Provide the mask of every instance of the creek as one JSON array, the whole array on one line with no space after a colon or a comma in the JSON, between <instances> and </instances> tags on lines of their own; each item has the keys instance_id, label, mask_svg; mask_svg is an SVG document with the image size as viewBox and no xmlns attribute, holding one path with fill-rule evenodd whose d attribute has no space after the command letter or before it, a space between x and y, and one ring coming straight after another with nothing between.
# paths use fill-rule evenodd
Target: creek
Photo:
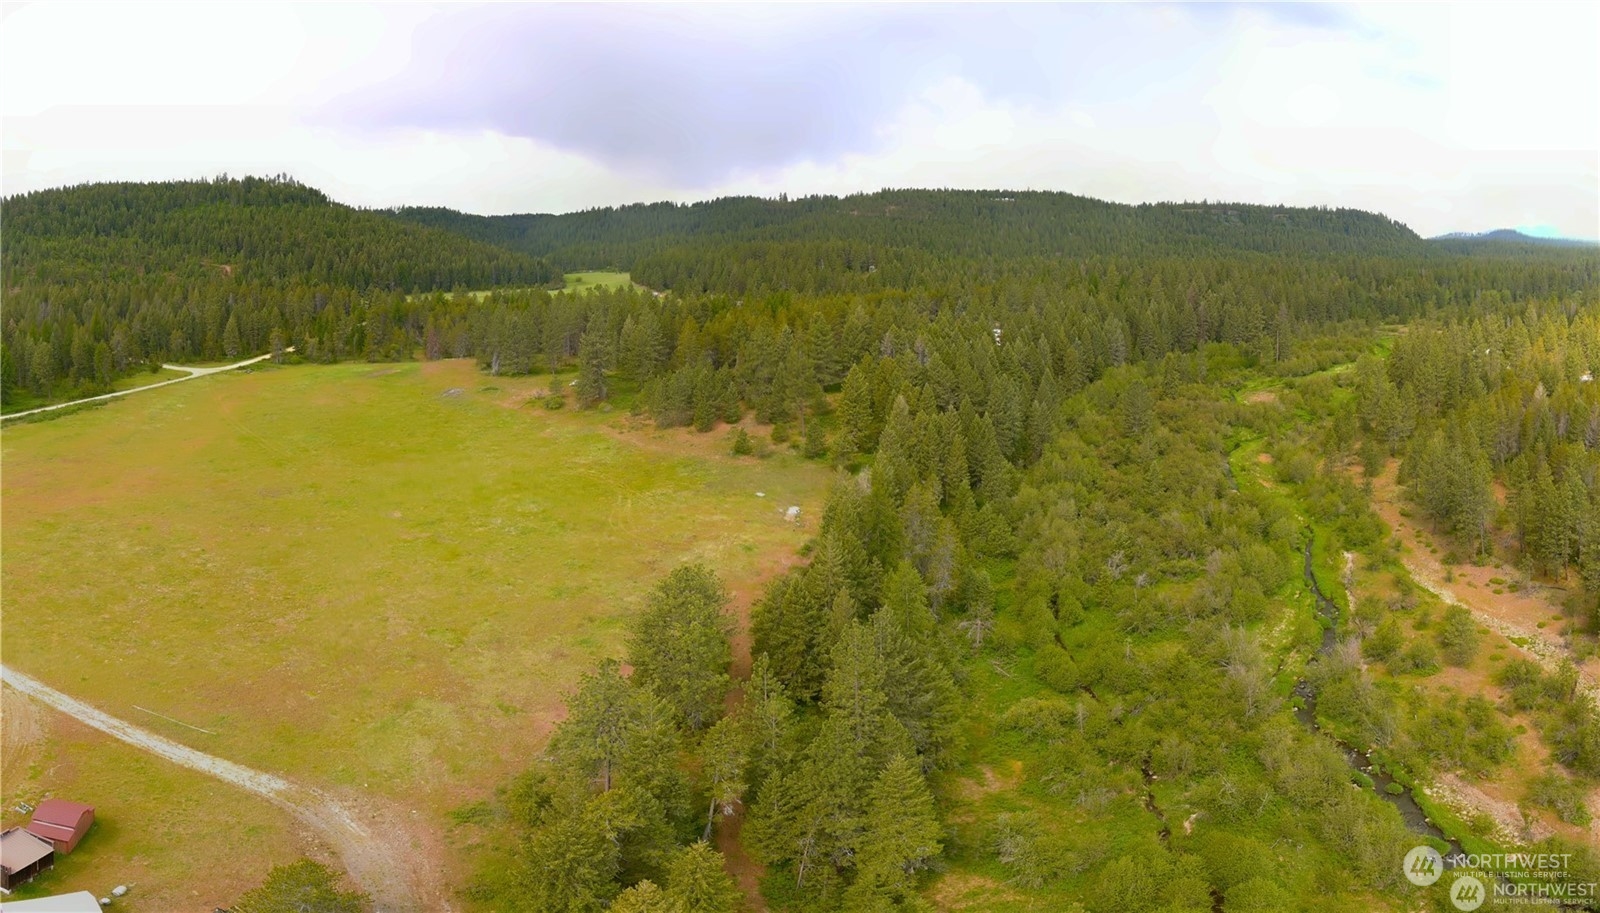
<instances>
[{"instance_id":1,"label":"creek","mask_svg":"<svg viewBox=\"0 0 1600 913\"><path fill-rule=\"evenodd\" d=\"M1358 749L1321 728L1316 722L1316 696L1308 681L1303 677L1295 683L1293 694L1300 699L1293 715L1311 730L1330 740L1339 750L1351 767L1364 775L1372 784L1376 795L1396 808L1408 828L1413 832L1435 838L1449 844L1449 850L1444 854L1448 868L1450 856L1464 852L1459 843L1445 834L1425 813L1416 801L1411 788L1399 783L1372 762L1367 751ZM1339 608L1321 589L1313 569L1314 534L1308 533L1304 554L1303 574L1314 597L1317 613L1326 621L1318 653L1319 657L1330 653L1338 641L1338 629L1342 614Z\"/></svg>"}]
</instances>

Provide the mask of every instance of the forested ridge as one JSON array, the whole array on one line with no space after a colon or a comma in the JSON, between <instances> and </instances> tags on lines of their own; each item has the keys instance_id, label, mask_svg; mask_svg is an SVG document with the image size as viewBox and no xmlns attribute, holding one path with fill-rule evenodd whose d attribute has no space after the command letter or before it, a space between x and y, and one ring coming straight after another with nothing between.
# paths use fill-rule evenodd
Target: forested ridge
<instances>
[{"instance_id":1,"label":"forested ridge","mask_svg":"<svg viewBox=\"0 0 1600 913\"><path fill-rule=\"evenodd\" d=\"M318 284L411 291L547 282L553 275L541 261L461 239L458 235L399 223L335 203L319 191L282 177L155 183L92 184L7 197L0 209L5 235L3 269L11 286L61 286L88 281L130 280L162 272L187 280L205 279L220 273L250 282Z\"/></svg>"},{"instance_id":2,"label":"forested ridge","mask_svg":"<svg viewBox=\"0 0 1600 913\"><path fill-rule=\"evenodd\" d=\"M441 228L536 255L547 256L568 268L598 264L633 270L654 255L682 246L702 248L733 242L785 243L842 242L866 252L905 249L961 258L1106 255L1203 254L1236 251L1410 255L1426 253L1427 247L1411 230L1384 217L1355 210L1314 209L1205 202L1127 206L1064 193L1025 191L888 190L870 194L789 198L732 197L691 204L657 203L588 210L564 215L477 216L440 208L401 208L391 211L397 219Z\"/></svg>"},{"instance_id":3,"label":"forested ridge","mask_svg":"<svg viewBox=\"0 0 1600 913\"><path fill-rule=\"evenodd\" d=\"M411 345L391 336L390 320L407 321L418 309L406 307L405 293L443 289L544 285L557 278L545 261L437 230L403 223L334 203L321 193L287 178L85 185L13 196L0 204L0 281L4 291L4 320L0 330L0 394L8 408L105 392L116 379L164 361L216 360L296 345L316 359L407 356Z\"/></svg>"},{"instance_id":4,"label":"forested ridge","mask_svg":"<svg viewBox=\"0 0 1600 913\"><path fill-rule=\"evenodd\" d=\"M485 909L731 912L743 902L708 839L738 815L741 849L764 868L764 902L783 911L968 908L1114 911L1450 909L1443 890L1412 889L1398 864L1409 847L1438 838L1407 826L1394 797L1413 797L1449 838L1474 851L1516 847L1572 854L1575 875L1597 879L1592 841L1441 804L1421 788L1448 775L1491 786L1518 776L1519 739L1536 739L1537 779L1517 781L1514 806L1580 828L1600 770L1600 716L1575 667L1595 650L1599 258L1588 248L1455 253L1367 213L1218 205L1123 207L1054 194L897 191L857 198L731 201L486 220L431 209L398 215L572 267L627 266L650 287L556 295L517 281L480 298L460 290L411 295L373 285L176 298L113 279L6 315L7 382L21 389L79 359L77 314L93 317L100 295L122 295L137 356L277 340L314 359L474 357L487 374L550 374L551 405L617 409L726 438L741 459L789 446L839 473L802 565L775 579L752 610L753 672L731 679L727 595L713 567L685 565L655 584L623 655L577 682L546 753L494 797L459 812L493 849L464 893ZM1509 641L1488 652L1480 623L1417 587L1375 514L1365 483L1396 459L1416 509L1437 520L1465 559L1492 557L1503 533L1522 575L1566 584L1564 661L1536 664Z\"/></svg>"}]
</instances>

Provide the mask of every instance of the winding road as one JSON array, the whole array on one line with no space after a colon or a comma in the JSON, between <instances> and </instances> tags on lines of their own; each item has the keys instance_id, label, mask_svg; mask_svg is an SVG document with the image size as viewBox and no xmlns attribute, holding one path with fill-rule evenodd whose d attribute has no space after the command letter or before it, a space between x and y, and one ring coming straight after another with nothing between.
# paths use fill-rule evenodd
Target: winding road
<instances>
[{"instance_id":1,"label":"winding road","mask_svg":"<svg viewBox=\"0 0 1600 913\"><path fill-rule=\"evenodd\" d=\"M172 364L162 364L164 369L188 372L186 376L87 398L51 405L16 413L0 415L0 421L8 420L115 398L195 379L201 377L233 370L255 364L273 357L271 353L228 365L213 367L194 367ZM285 348L284 353L294 352L294 346Z\"/></svg>"},{"instance_id":2,"label":"winding road","mask_svg":"<svg viewBox=\"0 0 1600 913\"><path fill-rule=\"evenodd\" d=\"M0 664L0 682L89 726L140 749L175 763L207 774L267 799L319 833L336 849L347 871L357 884L370 895L379 911L394 913L440 909L443 900L416 882L420 867L413 864L406 849L390 841L401 835L388 829L379 837L361 823L361 814L318 790L202 752L116 718L54 689L29 676Z\"/></svg>"}]
</instances>

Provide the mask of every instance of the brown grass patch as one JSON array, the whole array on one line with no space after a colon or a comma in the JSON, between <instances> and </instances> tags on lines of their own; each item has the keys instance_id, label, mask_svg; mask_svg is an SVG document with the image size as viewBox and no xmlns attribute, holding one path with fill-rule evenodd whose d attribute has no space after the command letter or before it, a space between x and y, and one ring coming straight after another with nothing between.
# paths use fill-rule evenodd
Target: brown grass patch
<instances>
[{"instance_id":1,"label":"brown grass patch","mask_svg":"<svg viewBox=\"0 0 1600 913\"><path fill-rule=\"evenodd\" d=\"M940 910L955 911L977 911L989 909L997 903L1015 904L1029 902L1029 897L989 877L972 873L951 871L938 878L928 889L925 896Z\"/></svg>"}]
</instances>

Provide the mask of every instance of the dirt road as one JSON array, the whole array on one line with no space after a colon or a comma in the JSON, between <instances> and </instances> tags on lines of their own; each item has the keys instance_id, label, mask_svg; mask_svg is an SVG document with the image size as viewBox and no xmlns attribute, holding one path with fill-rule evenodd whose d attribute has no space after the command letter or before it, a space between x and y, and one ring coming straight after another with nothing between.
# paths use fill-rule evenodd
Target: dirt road
<instances>
[{"instance_id":1,"label":"dirt road","mask_svg":"<svg viewBox=\"0 0 1600 913\"><path fill-rule=\"evenodd\" d=\"M443 896L416 881L420 867L413 864L401 830L385 828L378 835L360 822L363 815L317 790L201 752L116 718L56 690L31 677L0 665L0 680L24 694L110 736L187 768L198 770L263 797L286 810L324 837L336 850L350 876L372 898L378 910L387 913L447 909Z\"/></svg>"},{"instance_id":2,"label":"dirt road","mask_svg":"<svg viewBox=\"0 0 1600 913\"><path fill-rule=\"evenodd\" d=\"M1570 648L1556 636L1546 633L1540 626L1560 619L1560 608L1529 587L1520 592L1502 592L1496 575L1511 573L1493 565L1458 564L1448 568L1428 547L1421 524L1401 514L1402 497L1396 481L1397 463L1393 460L1373 482L1373 508L1406 547L1399 555L1414 581L1448 604L1464 606L1478 622L1513 642L1513 646L1548 671L1555 671L1563 660L1573 659ZM1600 700L1600 660L1592 659L1577 665L1581 689Z\"/></svg>"},{"instance_id":3,"label":"dirt road","mask_svg":"<svg viewBox=\"0 0 1600 913\"><path fill-rule=\"evenodd\" d=\"M120 391L0 416L0 420L7 420L114 398L170 385L255 364L273 357L271 353L228 365L206 368L167 364L161 366L166 369L188 372L187 376ZM295 347L289 346L284 352L293 352Z\"/></svg>"}]
</instances>

